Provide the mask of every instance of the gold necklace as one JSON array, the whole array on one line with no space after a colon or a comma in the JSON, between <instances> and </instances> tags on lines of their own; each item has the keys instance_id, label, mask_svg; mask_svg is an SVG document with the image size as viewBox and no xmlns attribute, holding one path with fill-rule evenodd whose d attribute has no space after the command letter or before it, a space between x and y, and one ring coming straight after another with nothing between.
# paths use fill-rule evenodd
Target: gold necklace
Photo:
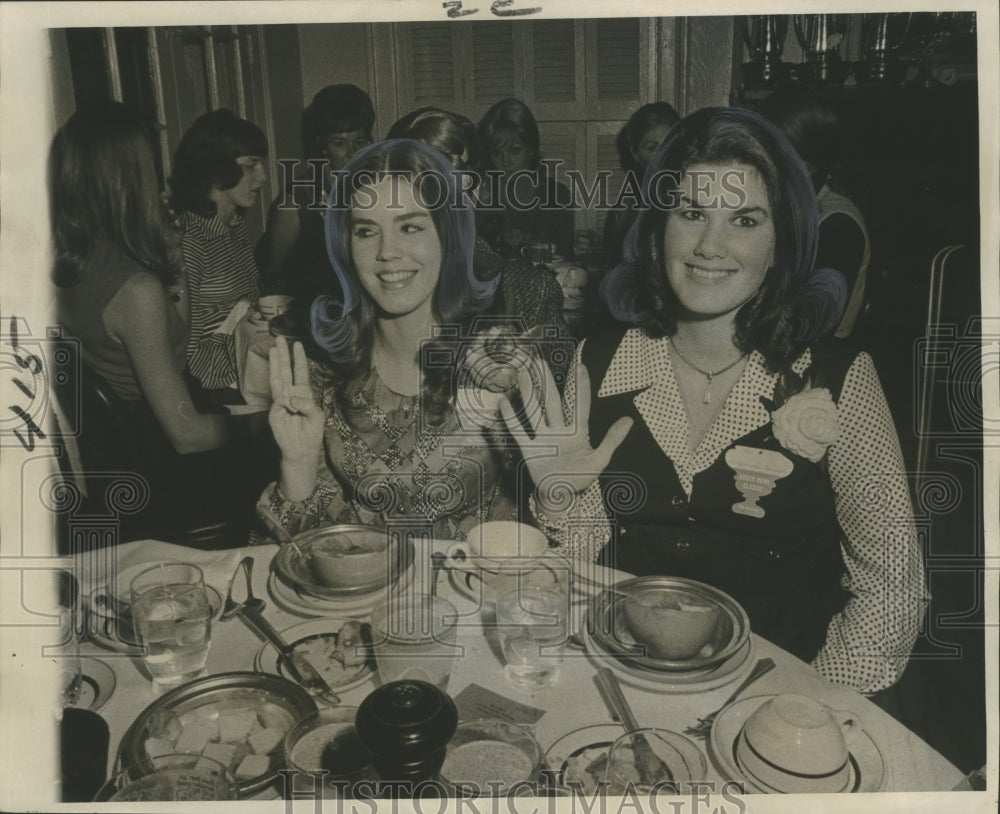
<instances>
[{"instance_id":1,"label":"gold necklace","mask_svg":"<svg viewBox=\"0 0 1000 814\"><path fill-rule=\"evenodd\" d=\"M716 371L712 371L704 370L693 363L682 353L674 341L671 336L668 340L672 348L680 359L687 365L698 373L707 378L706 388L701 402L706 405L710 403L711 399L711 387L714 377L724 373L734 367L740 362L746 358L748 354L742 354L732 362Z\"/></svg>"}]
</instances>

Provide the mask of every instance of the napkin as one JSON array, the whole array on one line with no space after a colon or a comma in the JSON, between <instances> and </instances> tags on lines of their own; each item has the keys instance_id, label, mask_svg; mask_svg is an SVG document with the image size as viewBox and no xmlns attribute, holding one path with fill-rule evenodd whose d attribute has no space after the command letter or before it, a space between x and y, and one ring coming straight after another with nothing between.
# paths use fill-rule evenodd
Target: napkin
<instances>
[{"instance_id":1,"label":"napkin","mask_svg":"<svg viewBox=\"0 0 1000 814\"><path fill-rule=\"evenodd\" d=\"M233 307L223 322L216 328L215 333L229 334L233 334L239 324L247 313L252 308L249 300L241 299Z\"/></svg>"},{"instance_id":2,"label":"napkin","mask_svg":"<svg viewBox=\"0 0 1000 814\"><path fill-rule=\"evenodd\" d=\"M219 551L208 551L155 540L144 540L119 545L113 549L86 553L77 574L78 579L85 590L90 591L104 585L113 568L116 572L140 563L175 562L184 562L198 565L203 571L206 586L212 586L225 598L232 577L240 560L249 553L260 553L260 547L249 547Z\"/></svg>"}]
</instances>

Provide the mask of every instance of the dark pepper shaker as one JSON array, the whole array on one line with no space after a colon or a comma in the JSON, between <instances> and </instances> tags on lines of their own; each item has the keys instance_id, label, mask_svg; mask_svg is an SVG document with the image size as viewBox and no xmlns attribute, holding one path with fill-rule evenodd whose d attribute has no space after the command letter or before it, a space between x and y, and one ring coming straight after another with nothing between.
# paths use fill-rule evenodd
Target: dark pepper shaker
<instances>
[{"instance_id":1,"label":"dark pepper shaker","mask_svg":"<svg viewBox=\"0 0 1000 814\"><path fill-rule=\"evenodd\" d=\"M388 796L409 797L418 792L417 786L436 783L446 755L446 746L456 731L458 720L457 709L450 696L432 684L417 680L401 680L388 683L376 689L361 704L356 715L355 728L358 736L370 753L373 766L382 781Z\"/></svg>"}]
</instances>

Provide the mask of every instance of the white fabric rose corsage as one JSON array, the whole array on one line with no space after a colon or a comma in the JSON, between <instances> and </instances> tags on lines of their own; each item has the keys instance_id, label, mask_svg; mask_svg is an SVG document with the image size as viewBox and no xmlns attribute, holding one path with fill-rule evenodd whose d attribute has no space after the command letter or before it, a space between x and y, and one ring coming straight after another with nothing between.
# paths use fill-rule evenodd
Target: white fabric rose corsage
<instances>
[{"instance_id":1,"label":"white fabric rose corsage","mask_svg":"<svg viewBox=\"0 0 1000 814\"><path fill-rule=\"evenodd\" d=\"M836 442L840 435L837 407L828 389L822 388L806 389L788 398L783 405L772 413L772 425L774 437L787 450L815 463L820 461L830 445Z\"/></svg>"}]
</instances>

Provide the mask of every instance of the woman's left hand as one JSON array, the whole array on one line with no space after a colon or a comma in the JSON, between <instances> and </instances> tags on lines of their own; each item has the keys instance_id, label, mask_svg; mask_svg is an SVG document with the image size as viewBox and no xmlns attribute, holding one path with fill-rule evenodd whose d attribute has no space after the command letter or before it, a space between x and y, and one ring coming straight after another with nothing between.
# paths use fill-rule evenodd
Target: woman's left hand
<instances>
[{"instance_id":1,"label":"woman's left hand","mask_svg":"<svg viewBox=\"0 0 1000 814\"><path fill-rule=\"evenodd\" d=\"M614 452L624 440L633 424L631 417L623 417L614 422L597 448L592 446L589 437L590 386L588 373L583 365L577 365L576 400L575 409L568 410L563 406L553 377L546 364L541 363L543 370L543 393L539 395L528 371L523 369L518 374L520 390L524 404L524 418L531 437L508 399L504 398L500 403L501 413L509 431L518 443L536 487L543 492L566 484L578 493L586 490L606 468ZM551 507L542 506L548 515L552 514Z\"/></svg>"}]
</instances>

